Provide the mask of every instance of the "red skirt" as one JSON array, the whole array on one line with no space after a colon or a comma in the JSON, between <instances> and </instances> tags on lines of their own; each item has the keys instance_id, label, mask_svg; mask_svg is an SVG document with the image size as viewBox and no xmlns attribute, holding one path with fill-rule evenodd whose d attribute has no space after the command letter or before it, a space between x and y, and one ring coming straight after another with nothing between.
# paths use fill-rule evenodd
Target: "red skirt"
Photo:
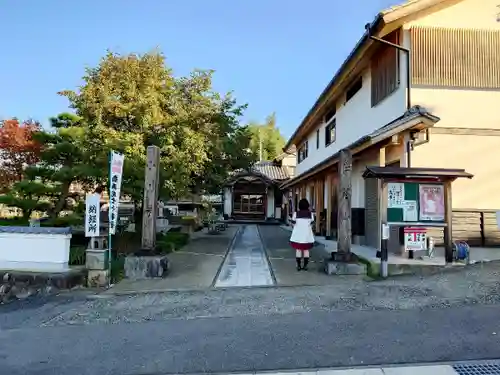
<instances>
[{"instance_id":1,"label":"red skirt","mask_svg":"<svg viewBox=\"0 0 500 375\"><path fill-rule=\"evenodd\" d=\"M315 245L312 243L299 243L291 241L290 242L291 246L296 250L310 250Z\"/></svg>"}]
</instances>

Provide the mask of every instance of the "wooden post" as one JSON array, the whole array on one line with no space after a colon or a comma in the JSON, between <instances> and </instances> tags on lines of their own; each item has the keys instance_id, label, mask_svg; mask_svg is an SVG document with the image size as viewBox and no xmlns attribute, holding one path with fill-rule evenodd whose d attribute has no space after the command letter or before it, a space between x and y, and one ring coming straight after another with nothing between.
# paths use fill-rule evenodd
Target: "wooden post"
<instances>
[{"instance_id":1,"label":"wooden post","mask_svg":"<svg viewBox=\"0 0 500 375\"><path fill-rule=\"evenodd\" d=\"M338 196L338 222L337 251L342 254L343 260L349 260L349 255L351 251L352 236L351 233L351 209L352 187L352 155L350 151L346 149L340 151L339 169L340 181L339 180L340 188Z\"/></svg>"},{"instance_id":2,"label":"wooden post","mask_svg":"<svg viewBox=\"0 0 500 375\"><path fill-rule=\"evenodd\" d=\"M317 182L317 186L318 198L316 205L316 226L315 231L316 229L316 234L320 234L320 225L321 213L323 212L324 206L324 192L323 188L324 184L324 178L320 178Z\"/></svg>"},{"instance_id":3,"label":"wooden post","mask_svg":"<svg viewBox=\"0 0 500 375\"><path fill-rule=\"evenodd\" d=\"M332 175L328 175L326 179L327 188L327 198L326 229L326 235L327 239L331 239L332 234L331 229L332 204L332 194L333 196L332 183L333 177Z\"/></svg>"},{"instance_id":4,"label":"wooden post","mask_svg":"<svg viewBox=\"0 0 500 375\"><path fill-rule=\"evenodd\" d=\"M452 200L451 181L445 181L444 184L445 218L444 236L445 254L445 263L453 263L453 256L452 221Z\"/></svg>"},{"instance_id":5,"label":"wooden post","mask_svg":"<svg viewBox=\"0 0 500 375\"><path fill-rule=\"evenodd\" d=\"M159 193L158 189L159 179L160 149L156 146L148 146L147 151L147 161L145 173L144 198L144 202L142 230L142 249L149 250L154 250L156 243L156 222L158 214L157 209L157 205Z\"/></svg>"}]
</instances>

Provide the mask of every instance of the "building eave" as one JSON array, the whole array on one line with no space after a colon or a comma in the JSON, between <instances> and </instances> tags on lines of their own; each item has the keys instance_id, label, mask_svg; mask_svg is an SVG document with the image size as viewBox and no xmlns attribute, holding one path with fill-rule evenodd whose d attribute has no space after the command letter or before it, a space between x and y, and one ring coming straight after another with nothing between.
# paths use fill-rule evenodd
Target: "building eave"
<instances>
[{"instance_id":1,"label":"building eave","mask_svg":"<svg viewBox=\"0 0 500 375\"><path fill-rule=\"evenodd\" d=\"M373 146L388 139L394 135L409 131L413 129L420 130L432 127L441 119L430 113L425 109L419 106L414 106L404 113L403 115L368 135L362 137L357 140L346 147L354 155L361 152L369 147ZM317 173L324 171L325 169L334 165L339 161L340 151L339 151L326 159L322 162L312 167L303 173L287 181L280 186L283 190Z\"/></svg>"}]
</instances>

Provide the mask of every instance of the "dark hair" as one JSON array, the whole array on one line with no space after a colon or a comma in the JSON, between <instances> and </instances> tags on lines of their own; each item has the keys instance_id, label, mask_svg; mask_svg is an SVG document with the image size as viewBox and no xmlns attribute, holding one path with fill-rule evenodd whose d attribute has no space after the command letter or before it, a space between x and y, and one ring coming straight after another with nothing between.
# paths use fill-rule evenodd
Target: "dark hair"
<instances>
[{"instance_id":1,"label":"dark hair","mask_svg":"<svg viewBox=\"0 0 500 375\"><path fill-rule=\"evenodd\" d=\"M298 209L301 210L309 210L310 205L307 199L304 198L300 200L298 204Z\"/></svg>"}]
</instances>

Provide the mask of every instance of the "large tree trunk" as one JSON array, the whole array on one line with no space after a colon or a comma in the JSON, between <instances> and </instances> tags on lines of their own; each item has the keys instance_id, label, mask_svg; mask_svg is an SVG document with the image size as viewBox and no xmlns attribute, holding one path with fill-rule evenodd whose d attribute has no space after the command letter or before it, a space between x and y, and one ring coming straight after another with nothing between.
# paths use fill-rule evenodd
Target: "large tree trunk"
<instances>
[{"instance_id":1,"label":"large tree trunk","mask_svg":"<svg viewBox=\"0 0 500 375\"><path fill-rule=\"evenodd\" d=\"M61 187L61 193L56 204L54 206L49 215L51 219L56 219L64 208L65 208L66 204L66 199L68 198L69 194L69 189L71 185L72 181L68 181L68 182L63 183Z\"/></svg>"}]
</instances>

